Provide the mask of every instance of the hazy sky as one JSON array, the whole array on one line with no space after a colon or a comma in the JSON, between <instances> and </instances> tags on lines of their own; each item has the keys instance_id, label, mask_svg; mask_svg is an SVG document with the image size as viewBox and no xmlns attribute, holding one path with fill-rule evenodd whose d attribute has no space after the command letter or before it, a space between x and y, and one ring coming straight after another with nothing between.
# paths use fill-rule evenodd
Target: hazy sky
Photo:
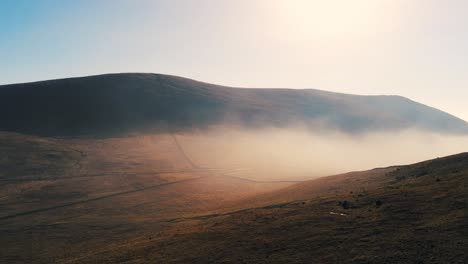
<instances>
[{"instance_id":1,"label":"hazy sky","mask_svg":"<svg viewBox=\"0 0 468 264\"><path fill-rule=\"evenodd\" d=\"M398 94L450 112L468 121L468 1L464 0L227 0L167 0L161 1L123 0L54 0L0 0L0 84L116 72L150 72L172 74L224 85L248 87L268 87L313 88L359 94Z\"/></svg>"}]
</instances>

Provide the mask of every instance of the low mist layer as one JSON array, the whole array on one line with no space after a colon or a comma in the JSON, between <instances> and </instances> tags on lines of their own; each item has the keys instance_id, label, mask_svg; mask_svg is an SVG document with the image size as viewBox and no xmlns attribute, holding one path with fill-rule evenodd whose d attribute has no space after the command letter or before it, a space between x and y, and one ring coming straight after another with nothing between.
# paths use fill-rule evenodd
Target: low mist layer
<instances>
[{"instance_id":1,"label":"low mist layer","mask_svg":"<svg viewBox=\"0 0 468 264\"><path fill-rule=\"evenodd\" d=\"M322 176L358 170L414 163L420 161L467 151L468 147L468 136L450 136L413 130L390 133L372 133L353 135L336 132L315 132L299 127L280 129L248 129L237 127L218 127L210 130L176 135L189 157L198 165L207 168L218 168L229 169L226 174L246 178L262 180L302 180Z\"/></svg>"}]
</instances>

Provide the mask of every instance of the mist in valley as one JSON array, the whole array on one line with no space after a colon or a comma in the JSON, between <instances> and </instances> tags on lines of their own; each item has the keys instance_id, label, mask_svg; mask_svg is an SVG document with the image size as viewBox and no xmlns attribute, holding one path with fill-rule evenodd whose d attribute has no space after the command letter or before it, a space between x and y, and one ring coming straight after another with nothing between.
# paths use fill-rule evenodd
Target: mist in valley
<instances>
[{"instance_id":1,"label":"mist in valley","mask_svg":"<svg viewBox=\"0 0 468 264\"><path fill-rule=\"evenodd\" d=\"M395 165L405 165L429 159L465 152L468 148L468 136L458 135L437 134L414 129L401 131L387 132L375 132L356 134L347 134L334 131L321 130L317 133L301 126L282 128L270 128L254 129L224 126L201 131L178 133L176 137L191 160L200 167L212 169L222 169L227 175L256 180L305 180L328 175Z\"/></svg>"}]
</instances>

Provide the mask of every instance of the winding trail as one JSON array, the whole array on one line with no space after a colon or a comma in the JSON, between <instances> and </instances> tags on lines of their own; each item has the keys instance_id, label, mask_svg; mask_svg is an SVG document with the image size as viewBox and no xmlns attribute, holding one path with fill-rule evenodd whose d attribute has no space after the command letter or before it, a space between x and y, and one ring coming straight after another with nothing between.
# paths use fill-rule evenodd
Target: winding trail
<instances>
[{"instance_id":1,"label":"winding trail","mask_svg":"<svg viewBox=\"0 0 468 264\"><path fill-rule=\"evenodd\" d=\"M154 185L149 186L137 189L120 192L102 196L97 197L89 199L72 202L54 206L36 209L34 210L26 211L10 215L2 216L1 215L0 220L5 220L23 216L35 214L52 210L88 203L105 199L124 195L132 193L140 192L145 191L151 189L155 189L164 187L170 185L186 182L197 180L208 176L202 176L200 177L192 178L183 180Z\"/></svg>"},{"instance_id":2,"label":"winding trail","mask_svg":"<svg viewBox=\"0 0 468 264\"><path fill-rule=\"evenodd\" d=\"M245 212L261 209L269 209L280 208L291 205L297 205L302 204L306 202L306 200L293 200L295 201L280 203L265 206L255 207L246 208L238 210L230 211L223 213L219 213L203 215L196 216L184 218L184 217L179 218L175 218L167 220L166 222L180 222L196 220L204 220L217 217L228 216L240 213Z\"/></svg>"},{"instance_id":3,"label":"winding trail","mask_svg":"<svg viewBox=\"0 0 468 264\"><path fill-rule=\"evenodd\" d=\"M11 179L5 178L7 179L0 179L0 182L12 183L21 182L47 181L62 180L71 180L81 178L107 177L117 177L126 176L126 174L118 173L98 173L96 174L89 174L79 175L64 177L54 177L46 178L48 177L40 178L28 178L16 179L18 178ZM164 174L181 173L194 172L198 172L195 170L185 169L187 170L159 171L155 171L139 172L140 175L151 174L157 175Z\"/></svg>"},{"instance_id":4,"label":"winding trail","mask_svg":"<svg viewBox=\"0 0 468 264\"><path fill-rule=\"evenodd\" d=\"M193 161L187 154L182 147L174 133L170 133L170 134L174 141L177 148L187 162L194 168L198 169L202 169L202 168L193 162Z\"/></svg>"},{"instance_id":5,"label":"winding trail","mask_svg":"<svg viewBox=\"0 0 468 264\"><path fill-rule=\"evenodd\" d=\"M213 174L217 174L223 177L235 178L241 180L259 183L276 183L287 182L296 183L293 181L258 181L239 177L225 174L221 171L227 169L211 168L203 168L194 163L193 161L184 150L177 138L173 133L170 134L173 139L176 147L184 158L191 166L195 170L201 170L209 173L210 176L201 176L193 178L153 185L141 188L120 192L83 200L70 202L58 205L47 207L26 211L4 216L0 216L0 221L44 212L93 202L110 198L138 192L142 192L147 190L160 188L171 185L197 180L208 177L213 177ZM0 181L8 182L29 181L56 180L80 178L93 177L118 176L124 176L124 174L89 174L87 175L81 175L70 177L64 177L37 179L1 179ZM171 219L169 222L174 222L199 219L203 219L231 214L238 212L254 209L252 208L227 213L201 216L190 218ZM150 172L156 174L173 173L178 171L162 171L160 172Z\"/></svg>"},{"instance_id":6,"label":"winding trail","mask_svg":"<svg viewBox=\"0 0 468 264\"><path fill-rule=\"evenodd\" d=\"M224 177L233 178L246 181L258 183L297 183L302 181L290 180L268 181L262 181L250 179L232 175L226 174L230 171L234 171L237 169L227 168L212 168L202 167L196 164L189 156L180 143L176 136L173 132L170 133L177 148L186 161L195 169L202 170L211 174L216 173L216 174Z\"/></svg>"}]
</instances>

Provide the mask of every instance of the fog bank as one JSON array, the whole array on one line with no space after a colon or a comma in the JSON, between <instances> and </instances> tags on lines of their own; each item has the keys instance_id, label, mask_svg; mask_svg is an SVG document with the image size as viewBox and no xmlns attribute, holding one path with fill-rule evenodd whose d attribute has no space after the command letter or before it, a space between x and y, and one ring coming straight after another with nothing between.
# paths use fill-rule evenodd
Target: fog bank
<instances>
[{"instance_id":1,"label":"fog bank","mask_svg":"<svg viewBox=\"0 0 468 264\"><path fill-rule=\"evenodd\" d=\"M468 136L445 135L413 130L388 133L384 132L353 135L334 132L315 132L299 127L279 129L245 129L237 127L220 127L209 130L176 135L186 152L195 163L203 167L221 169L225 174L259 180L300 180L352 171L407 164L468 151Z\"/></svg>"}]
</instances>

